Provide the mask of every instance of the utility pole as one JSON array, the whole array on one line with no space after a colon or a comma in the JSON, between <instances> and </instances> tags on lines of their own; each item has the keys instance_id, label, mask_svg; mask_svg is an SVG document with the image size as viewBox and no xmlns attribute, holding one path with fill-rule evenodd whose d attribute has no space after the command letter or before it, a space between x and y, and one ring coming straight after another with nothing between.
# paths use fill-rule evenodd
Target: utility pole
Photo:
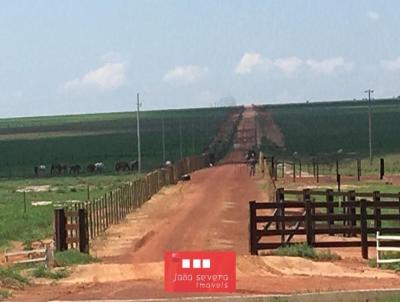
<instances>
[{"instance_id":1,"label":"utility pole","mask_svg":"<svg viewBox=\"0 0 400 302\"><path fill-rule=\"evenodd\" d=\"M368 93L368 101L369 119L369 149L370 165L372 165L372 128L371 111L371 93L375 92L374 91L374 90L369 89L364 92L367 93Z\"/></svg>"},{"instance_id":2,"label":"utility pole","mask_svg":"<svg viewBox=\"0 0 400 302\"><path fill-rule=\"evenodd\" d=\"M165 121L163 116L162 119L162 142L163 158L163 165L166 161L166 154L165 137Z\"/></svg>"},{"instance_id":3,"label":"utility pole","mask_svg":"<svg viewBox=\"0 0 400 302\"><path fill-rule=\"evenodd\" d=\"M141 104L139 100L139 93L137 93L137 134L138 156L138 172L141 173L141 150L140 133L140 115L139 111L140 111Z\"/></svg>"}]
</instances>

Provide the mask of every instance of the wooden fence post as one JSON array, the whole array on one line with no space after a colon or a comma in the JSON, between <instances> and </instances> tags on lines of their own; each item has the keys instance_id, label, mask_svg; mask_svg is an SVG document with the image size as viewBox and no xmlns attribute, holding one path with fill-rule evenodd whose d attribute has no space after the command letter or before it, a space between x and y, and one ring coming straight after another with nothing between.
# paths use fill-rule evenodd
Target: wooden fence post
<instances>
[{"instance_id":1,"label":"wooden fence post","mask_svg":"<svg viewBox=\"0 0 400 302\"><path fill-rule=\"evenodd\" d=\"M293 162L293 182L296 182L296 164L294 159Z\"/></svg>"},{"instance_id":2,"label":"wooden fence post","mask_svg":"<svg viewBox=\"0 0 400 302\"><path fill-rule=\"evenodd\" d=\"M80 252L85 253L89 253L89 239L88 232L87 215L87 211L84 209L79 209L78 211L79 237L79 248Z\"/></svg>"},{"instance_id":3,"label":"wooden fence post","mask_svg":"<svg viewBox=\"0 0 400 302\"><path fill-rule=\"evenodd\" d=\"M258 241L257 234L256 211L256 202L254 201L250 201L249 204L249 209L250 213L249 218L249 237L250 241L249 244L250 254L252 255L256 255L258 254L258 250L257 241Z\"/></svg>"},{"instance_id":4,"label":"wooden fence post","mask_svg":"<svg viewBox=\"0 0 400 302\"><path fill-rule=\"evenodd\" d=\"M339 174L340 176L339 171L339 161L337 158L336 163L336 172L337 178Z\"/></svg>"},{"instance_id":5,"label":"wooden fence post","mask_svg":"<svg viewBox=\"0 0 400 302\"><path fill-rule=\"evenodd\" d=\"M360 181L361 175L361 160L359 159L357 159L357 180Z\"/></svg>"},{"instance_id":6,"label":"wooden fence post","mask_svg":"<svg viewBox=\"0 0 400 302\"><path fill-rule=\"evenodd\" d=\"M302 163L300 159L299 161L299 178L303 177L302 176Z\"/></svg>"},{"instance_id":7,"label":"wooden fence post","mask_svg":"<svg viewBox=\"0 0 400 302\"><path fill-rule=\"evenodd\" d=\"M316 171L317 183L319 183L319 162L317 159L316 164Z\"/></svg>"},{"instance_id":8,"label":"wooden fence post","mask_svg":"<svg viewBox=\"0 0 400 302\"><path fill-rule=\"evenodd\" d=\"M368 242L367 223L367 214L366 203L367 203L365 199L362 199L360 203L360 213L361 219L360 223L361 229L361 240L362 252L362 256L364 259L368 259Z\"/></svg>"},{"instance_id":9,"label":"wooden fence post","mask_svg":"<svg viewBox=\"0 0 400 302\"><path fill-rule=\"evenodd\" d=\"M315 236L313 228L313 223L312 206L310 198L310 193L309 189L305 189L304 191L303 189L303 199L305 206L306 215L305 216L305 221L306 235L307 245L312 246L314 245L315 241Z\"/></svg>"},{"instance_id":10,"label":"wooden fence post","mask_svg":"<svg viewBox=\"0 0 400 302\"><path fill-rule=\"evenodd\" d=\"M374 191L373 194L374 212L374 227L377 229L375 230L381 232L381 209L379 205L380 201L380 192L378 191Z\"/></svg>"},{"instance_id":11,"label":"wooden fence post","mask_svg":"<svg viewBox=\"0 0 400 302\"><path fill-rule=\"evenodd\" d=\"M333 205L334 199L333 190L331 189L327 189L326 192L326 200L327 208L326 210L328 215L330 215L334 214L334 209ZM330 218L329 219L328 224L328 228L331 229L334 224L334 220ZM329 234L330 236L334 235L334 233L333 231Z\"/></svg>"},{"instance_id":12,"label":"wooden fence post","mask_svg":"<svg viewBox=\"0 0 400 302\"><path fill-rule=\"evenodd\" d=\"M54 209L54 215L55 237L55 245L56 251L63 251L68 249L67 242L66 218L65 214L65 210L62 208L58 209Z\"/></svg>"},{"instance_id":13,"label":"wooden fence post","mask_svg":"<svg viewBox=\"0 0 400 302\"><path fill-rule=\"evenodd\" d=\"M282 178L284 178L284 172L285 162L286 161L282 160Z\"/></svg>"},{"instance_id":14,"label":"wooden fence post","mask_svg":"<svg viewBox=\"0 0 400 302\"><path fill-rule=\"evenodd\" d=\"M285 229L285 223L284 219L285 215L285 208L282 205L282 207L277 208L278 212L277 218L278 216L281 220L280 224L279 222L276 223L276 229L278 230L280 229L281 231L281 244L284 244L285 242L285 233L284 235ZM278 188L276 192L276 202L282 204L283 201L284 203L284 188Z\"/></svg>"},{"instance_id":15,"label":"wooden fence post","mask_svg":"<svg viewBox=\"0 0 400 302\"><path fill-rule=\"evenodd\" d=\"M337 184L338 192L342 191L341 190L341 174L337 174Z\"/></svg>"},{"instance_id":16,"label":"wooden fence post","mask_svg":"<svg viewBox=\"0 0 400 302\"><path fill-rule=\"evenodd\" d=\"M384 176L385 172L384 163L384 158L381 158L380 161L380 180L382 180Z\"/></svg>"},{"instance_id":17,"label":"wooden fence post","mask_svg":"<svg viewBox=\"0 0 400 302\"><path fill-rule=\"evenodd\" d=\"M350 232L349 237L352 236L352 237L356 236L356 232L355 229L357 220L356 217L356 207L353 205L348 207L348 214L352 215L351 216L350 223L349 223L351 230L351 234ZM355 202L356 200L356 193L354 190L350 190L352 191L349 191L349 196L348 201L351 202Z\"/></svg>"}]
</instances>

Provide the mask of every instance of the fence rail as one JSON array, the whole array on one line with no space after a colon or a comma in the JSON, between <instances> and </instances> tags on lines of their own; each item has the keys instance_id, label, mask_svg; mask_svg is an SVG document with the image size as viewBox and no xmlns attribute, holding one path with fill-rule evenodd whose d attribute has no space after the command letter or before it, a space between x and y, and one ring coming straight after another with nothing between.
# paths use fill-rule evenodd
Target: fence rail
<instances>
[{"instance_id":1,"label":"fence rail","mask_svg":"<svg viewBox=\"0 0 400 302\"><path fill-rule=\"evenodd\" d=\"M361 247L363 258L368 258L368 246L375 246L375 241L370 240L369 235L375 235L377 231L387 234L400 234L400 204L399 199L400 193L381 193L377 191L370 193L357 193L353 191L337 193L331 190L321 191L312 191L308 189L301 191L286 191L281 188L276 191L276 201L270 203L250 201L249 206L250 213L249 242L251 254L258 254L258 250L277 248L284 245L293 243L292 239L297 235L302 235L301 240L296 242L306 241L308 245L318 247ZM319 241L317 235L342 235L346 237L352 237L356 240L349 241L347 240ZM301 198L297 200L290 200L286 196L291 194ZM325 195L325 200L319 201L314 198ZM343 200L335 201L334 196L345 197ZM400 247L400 240L390 243ZM272 236L280 236L280 240L274 240ZM380 198L384 195L386 199ZM370 200L365 199L370 196ZM382 245L387 246L387 242Z\"/></svg>"},{"instance_id":2,"label":"fence rail","mask_svg":"<svg viewBox=\"0 0 400 302\"><path fill-rule=\"evenodd\" d=\"M89 252L89 240L95 238L101 234L112 225L120 222L125 218L127 214L139 207L148 200L163 187L169 185L176 184L183 175L205 167L209 166L209 154L192 156L187 157L170 166L158 169L145 175L145 176L132 182L120 185L118 188L92 200L68 205L62 208L55 209L55 216L54 216L56 251L65 250L71 248L76 248L83 252Z\"/></svg>"}]
</instances>

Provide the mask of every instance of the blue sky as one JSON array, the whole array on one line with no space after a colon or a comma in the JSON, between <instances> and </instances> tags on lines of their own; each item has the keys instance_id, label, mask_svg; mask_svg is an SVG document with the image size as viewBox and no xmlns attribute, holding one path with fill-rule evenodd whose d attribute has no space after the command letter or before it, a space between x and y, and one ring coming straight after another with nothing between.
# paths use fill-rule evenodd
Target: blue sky
<instances>
[{"instance_id":1,"label":"blue sky","mask_svg":"<svg viewBox=\"0 0 400 302\"><path fill-rule=\"evenodd\" d=\"M134 110L136 93L141 92L144 110L211 106L227 95L234 97L239 104L297 102L307 100L327 100L361 98L365 89L375 89L374 97L390 97L400 95L400 34L399 1L353 1L349 0L335 1L234 1L166 1L21 1L0 1L0 117Z\"/></svg>"}]
</instances>

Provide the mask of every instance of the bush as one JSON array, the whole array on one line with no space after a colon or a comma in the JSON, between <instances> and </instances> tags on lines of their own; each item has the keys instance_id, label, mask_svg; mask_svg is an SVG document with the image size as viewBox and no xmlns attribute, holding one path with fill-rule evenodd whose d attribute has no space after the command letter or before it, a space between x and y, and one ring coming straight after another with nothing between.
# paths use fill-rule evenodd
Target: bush
<instances>
[{"instance_id":1,"label":"bush","mask_svg":"<svg viewBox=\"0 0 400 302\"><path fill-rule=\"evenodd\" d=\"M3 289L0 288L0 298L6 298L10 297L11 294L9 290Z\"/></svg>"},{"instance_id":2,"label":"bush","mask_svg":"<svg viewBox=\"0 0 400 302\"><path fill-rule=\"evenodd\" d=\"M15 266L8 266L10 267L6 267L0 268L0 287L10 288L15 289L20 289L29 284L29 280L21 274L20 270L21 269Z\"/></svg>"},{"instance_id":3,"label":"bush","mask_svg":"<svg viewBox=\"0 0 400 302\"><path fill-rule=\"evenodd\" d=\"M65 269L57 270L52 270L42 265L40 265L32 271L32 276L36 277L37 278L42 278L53 279L57 280L68 277L69 275L69 271Z\"/></svg>"},{"instance_id":4,"label":"bush","mask_svg":"<svg viewBox=\"0 0 400 302\"><path fill-rule=\"evenodd\" d=\"M300 257L310 259L317 261L330 261L341 260L340 256L336 254L331 252L330 250L326 251L318 252L312 247L304 243L299 244L295 244L281 247L271 252L272 255L283 256Z\"/></svg>"},{"instance_id":5,"label":"bush","mask_svg":"<svg viewBox=\"0 0 400 302\"><path fill-rule=\"evenodd\" d=\"M76 250L66 250L68 251L56 252L55 255L55 259L56 263L60 266L67 266L79 264L86 264L101 261L97 258L85 253L82 253Z\"/></svg>"}]
</instances>

